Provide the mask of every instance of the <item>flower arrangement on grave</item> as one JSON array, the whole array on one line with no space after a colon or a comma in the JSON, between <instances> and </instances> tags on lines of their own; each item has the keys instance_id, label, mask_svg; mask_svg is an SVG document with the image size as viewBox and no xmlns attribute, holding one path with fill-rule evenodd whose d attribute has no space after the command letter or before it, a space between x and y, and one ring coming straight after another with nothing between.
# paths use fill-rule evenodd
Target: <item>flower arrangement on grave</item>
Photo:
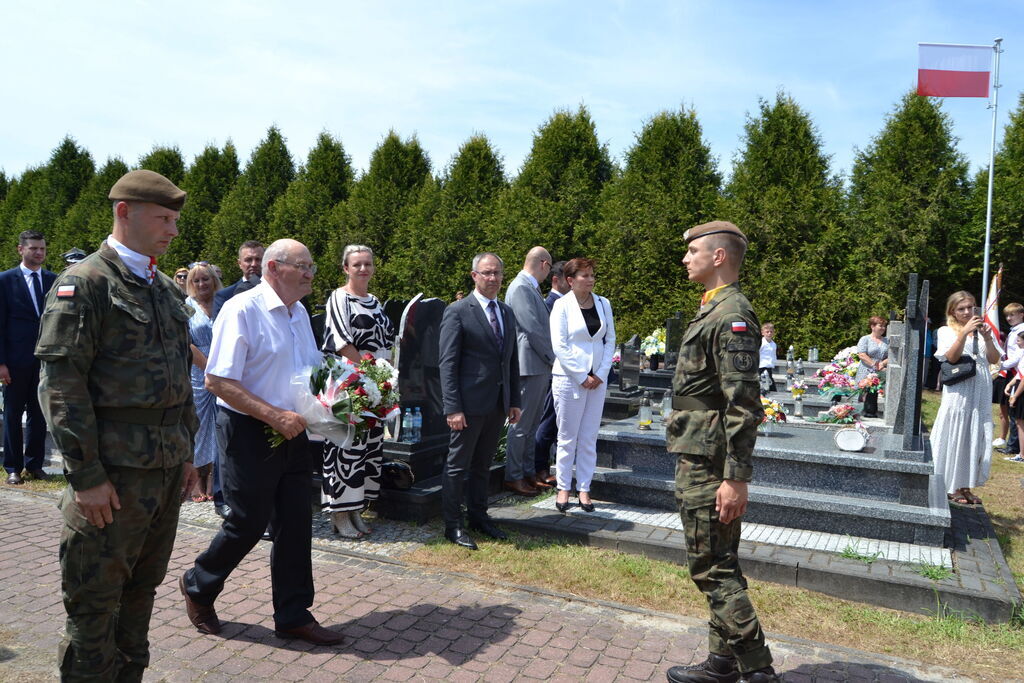
<instances>
[{"instance_id":1,"label":"flower arrangement on grave","mask_svg":"<svg viewBox=\"0 0 1024 683\"><path fill-rule=\"evenodd\" d=\"M619 370L621 363L621 355L619 351L616 351L613 355L612 360L612 364L611 366L613 370Z\"/></svg>"},{"instance_id":2,"label":"flower arrangement on grave","mask_svg":"<svg viewBox=\"0 0 1024 683\"><path fill-rule=\"evenodd\" d=\"M851 404L840 403L833 406L829 409L825 415L813 421L822 423L839 424L859 424L859 415Z\"/></svg>"},{"instance_id":3,"label":"flower arrangement on grave","mask_svg":"<svg viewBox=\"0 0 1024 683\"><path fill-rule=\"evenodd\" d=\"M858 390L862 393L880 393L884 395L884 378L879 374L874 372L861 379L857 386Z\"/></svg>"},{"instance_id":4,"label":"flower arrangement on grave","mask_svg":"<svg viewBox=\"0 0 1024 683\"><path fill-rule=\"evenodd\" d=\"M806 392L807 386L805 380L796 380L792 382L790 390L794 399L801 397Z\"/></svg>"},{"instance_id":5,"label":"flower arrangement on grave","mask_svg":"<svg viewBox=\"0 0 1024 683\"><path fill-rule=\"evenodd\" d=\"M821 393L830 397L855 395L860 392L854 382L859 362L856 347L849 347L837 353L830 363L818 370L814 376L818 381L818 386Z\"/></svg>"},{"instance_id":6,"label":"flower arrangement on grave","mask_svg":"<svg viewBox=\"0 0 1024 683\"><path fill-rule=\"evenodd\" d=\"M764 411L764 416L762 420L762 424L767 423L775 423L786 422L786 414L782 406L778 401L772 400L762 396L761 401L762 407Z\"/></svg>"},{"instance_id":7,"label":"flower arrangement on grave","mask_svg":"<svg viewBox=\"0 0 1024 683\"><path fill-rule=\"evenodd\" d=\"M665 353L666 345L666 332L665 328L658 328L642 340L640 346L643 353L649 358L655 355L660 355Z\"/></svg>"},{"instance_id":8,"label":"flower arrangement on grave","mask_svg":"<svg viewBox=\"0 0 1024 683\"><path fill-rule=\"evenodd\" d=\"M320 365L304 369L292 379L291 388L296 407L295 411L306 420L308 431L326 438L343 449L375 426L380 421L397 417L399 410L398 371L385 360L376 358L371 354L364 354L357 364L346 358L325 354ZM271 446L276 447L283 443L284 436L268 427Z\"/></svg>"}]
</instances>

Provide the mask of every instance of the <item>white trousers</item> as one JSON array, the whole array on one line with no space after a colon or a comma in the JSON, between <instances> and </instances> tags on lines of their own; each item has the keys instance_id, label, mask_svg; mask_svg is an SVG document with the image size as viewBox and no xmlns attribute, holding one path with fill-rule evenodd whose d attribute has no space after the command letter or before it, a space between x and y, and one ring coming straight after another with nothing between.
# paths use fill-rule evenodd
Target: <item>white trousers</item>
<instances>
[{"instance_id":1,"label":"white trousers","mask_svg":"<svg viewBox=\"0 0 1024 683\"><path fill-rule=\"evenodd\" d=\"M552 395L556 410L556 418L558 430L556 452L556 470L557 486L559 490L570 490L575 469L576 489L582 492L589 492L597 457L596 446L607 386L604 382L594 389L587 390L565 375L552 375Z\"/></svg>"}]
</instances>

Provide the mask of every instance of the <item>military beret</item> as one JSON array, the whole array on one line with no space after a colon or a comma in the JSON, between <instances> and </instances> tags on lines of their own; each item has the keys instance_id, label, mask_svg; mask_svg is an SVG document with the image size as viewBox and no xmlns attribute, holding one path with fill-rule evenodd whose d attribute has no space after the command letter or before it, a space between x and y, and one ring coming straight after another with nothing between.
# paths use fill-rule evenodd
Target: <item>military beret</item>
<instances>
[{"instance_id":1,"label":"military beret","mask_svg":"<svg viewBox=\"0 0 1024 683\"><path fill-rule=\"evenodd\" d=\"M714 221L696 226L686 231L683 236L685 242L688 243L697 238L709 235L724 233L728 233L736 235L746 243L748 239L740 229L730 222L724 221Z\"/></svg>"},{"instance_id":2,"label":"military beret","mask_svg":"<svg viewBox=\"0 0 1024 683\"><path fill-rule=\"evenodd\" d=\"M154 203L175 211L180 211L184 205L186 193L161 174L146 169L139 169L130 172L121 177L112 187L107 198L113 201L137 201Z\"/></svg>"}]
</instances>

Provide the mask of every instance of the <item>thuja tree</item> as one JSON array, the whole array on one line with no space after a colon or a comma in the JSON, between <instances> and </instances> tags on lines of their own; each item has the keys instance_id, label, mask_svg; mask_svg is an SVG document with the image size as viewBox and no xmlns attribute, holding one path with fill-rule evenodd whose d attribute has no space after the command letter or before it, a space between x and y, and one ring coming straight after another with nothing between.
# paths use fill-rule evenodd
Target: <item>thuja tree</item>
<instances>
[{"instance_id":1,"label":"thuja tree","mask_svg":"<svg viewBox=\"0 0 1024 683\"><path fill-rule=\"evenodd\" d=\"M393 250L393 236L397 227L405 218L407 212L418 196L420 189L430 174L430 159L415 136L403 141L394 131L390 132L372 154L368 171L354 185L349 199L338 205L331 215L330 222L332 234L330 254L339 270L342 251L346 244L355 243L366 244L374 250L378 258L387 260Z\"/></svg>"},{"instance_id":2,"label":"thuja tree","mask_svg":"<svg viewBox=\"0 0 1024 683\"><path fill-rule=\"evenodd\" d=\"M780 345L794 344L802 351L811 345L829 348L845 333L838 323L847 304L830 293L839 266L828 257L830 241L838 237L842 208L841 181L830 173L829 157L822 152L820 138L808 114L788 95L779 91L773 101L761 100L756 115L748 116L744 129L744 147L735 160L733 174L724 192L722 217L735 223L750 239L741 282L761 321L776 323Z\"/></svg>"},{"instance_id":3,"label":"thuja tree","mask_svg":"<svg viewBox=\"0 0 1024 683\"><path fill-rule=\"evenodd\" d=\"M853 166L850 189L850 244L846 251L849 260L843 276L846 305L864 316L905 307L907 275L912 271L931 281L932 317L936 321L948 293L969 287L980 297L980 285L967 277L972 264L980 263L982 236L967 223L969 191L967 160L956 148L947 113L942 111L939 101L908 93L899 102L867 149L857 153ZM866 334L866 320L860 326Z\"/></svg>"},{"instance_id":4,"label":"thuja tree","mask_svg":"<svg viewBox=\"0 0 1024 683\"><path fill-rule=\"evenodd\" d=\"M458 290L468 291L471 286L469 275L473 254L491 249L484 226L493 216L496 198L507 185L502 161L486 137L477 134L463 144L438 181L429 180L424 184L415 204L395 234L394 246L387 261L383 262L378 274L381 288L390 296L411 296L419 292L451 301Z\"/></svg>"},{"instance_id":5,"label":"thuja tree","mask_svg":"<svg viewBox=\"0 0 1024 683\"><path fill-rule=\"evenodd\" d=\"M535 245L545 246L557 261L591 253L595 246L591 240L597 216L598 201L603 187L612 177L614 169L606 146L599 142L594 124L586 107L581 106L576 112L558 111L534 134L533 144L520 172L508 191L500 197L494 220L488 228L489 242L508 262L519 263L529 248Z\"/></svg>"},{"instance_id":6,"label":"thuja tree","mask_svg":"<svg viewBox=\"0 0 1024 683\"><path fill-rule=\"evenodd\" d=\"M65 214L76 201L94 175L95 167L90 153L80 146L70 137L65 137L54 150L48 162L39 175L32 178L24 203L18 210L9 229L12 248L8 253L13 253L18 234L24 230L38 230L47 236L48 245L52 245L57 254L66 241L61 234L60 225ZM59 259L49 256L48 263L58 263Z\"/></svg>"},{"instance_id":7,"label":"thuja tree","mask_svg":"<svg viewBox=\"0 0 1024 683\"><path fill-rule=\"evenodd\" d=\"M272 126L265 137L253 151L245 170L225 197L218 212L211 222L203 252L208 260L221 266L225 281L232 281L242 276L237 264L237 249L242 242L252 239L266 241L269 232L270 210L277 198L284 193L295 174L295 167L285 140L276 126Z\"/></svg>"},{"instance_id":8,"label":"thuja tree","mask_svg":"<svg viewBox=\"0 0 1024 683\"><path fill-rule=\"evenodd\" d=\"M687 228L714 219L719 199L720 177L694 110L660 113L646 123L626 156L624 173L606 186L601 203L601 218L597 230L599 290L613 296L618 334L623 340L633 334L645 335L664 324L668 315L680 310L690 313L695 309L699 288L689 283L681 262L686 250L682 235Z\"/></svg>"},{"instance_id":9,"label":"thuja tree","mask_svg":"<svg viewBox=\"0 0 1024 683\"><path fill-rule=\"evenodd\" d=\"M172 243L167 253L161 259L161 266L167 273L198 260L205 260L218 264L224 270L237 260L232 256L228 262L219 262L205 254L206 234L224 199L234 185L239 175L239 166L237 152L233 143L229 140L222 149L208 144L201 153L197 155L186 171L179 186L187 192L187 198L178 223L179 235Z\"/></svg>"},{"instance_id":10,"label":"thuja tree","mask_svg":"<svg viewBox=\"0 0 1024 683\"><path fill-rule=\"evenodd\" d=\"M89 253L97 249L105 238L110 234L113 221L112 204L108 197L109 192L114 183L129 170L126 164L119 158L110 158L98 171L63 218L54 240L48 244L52 257L50 262L59 265L60 255L75 247Z\"/></svg>"},{"instance_id":11,"label":"thuja tree","mask_svg":"<svg viewBox=\"0 0 1024 683\"><path fill-rule=\"evenodd\" d=\"M994 168L991 249L991 269L993 273L1000 263L1004 266L1003 292L999 303L1024 302L1024 94L1021 94L1016 110L1010 111L1008 124L1004 128L1002 140L996 154ZM970 234L975 245L980 235L983 239L986 220L988 182L988 168L983 168L975 177L970 202ZM979 257L967 255L967 276L963 287L980 293L982 274L982 262Z\"/></svg>"},{"instance_id":12,"label":"thuja tree","mask_svg":"<svg viewBox=\"0 0 1024 683\"><path fill-rule=\"evenodd\" d=\"M21 176L11 181L6 198L0 205L0 269L5 269L16 264L18 260L18 255L16 249L20 231L18 217L28 204L31 197L37 192L36 188L45 183L45 167L28 168ZM48 256L47 263L51 266L56 263L51 252Z\"/></svg>"},{"instance_id":13,"label":"thuja tree","mask_svg":"<svg viewBox=\"0 0 1024 683\"><path fill-rule=\"evenodd\" d=\"M354 177L351 161L339 140L325 132L320 134L304 165L286 191L277 200L272 208L268 240L287 238L297 239L307 246L320 269L314 281L314 301L324 301L328 292L340 283L340 270L333 261L328 247L330 240L330 211L349 196Z\"/></svg>"},{"instance_id":14,"label":"thuja tree","mask_svg":"<svg viewBox=\"0 0 1024 683\"><path fill-rule=\"evenodd\" d=\"M185 162L178 146L168 147L157 145L150 152L140 158L137 168L150 170L162 175L180 187L185 175Z\"/></svg>"}]
</instances>

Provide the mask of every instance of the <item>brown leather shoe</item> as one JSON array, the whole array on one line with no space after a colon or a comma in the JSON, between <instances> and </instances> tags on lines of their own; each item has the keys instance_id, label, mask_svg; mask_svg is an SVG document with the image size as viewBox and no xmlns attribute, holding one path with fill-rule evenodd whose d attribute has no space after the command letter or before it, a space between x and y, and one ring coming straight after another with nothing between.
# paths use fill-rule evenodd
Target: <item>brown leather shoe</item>
<instances>
[{"instance_id":1,"label":"brown leather shoe","mask_svg":"<svg viewBox=\"0 0 1024 683\"><path fill-rule=\"evenodd\" d=\"M539 477L535 476L530 476L526 480L529 484L540 491L544 491L553 487L553 486Z\"/></svg>"},{"instance_id":2,"label":"brown leather shoe","mask_svg":"<svg viewBox=\"0 0 1024 683\"><path fill-rule=\"evenodd\" d=\"M549 470L545 469L537 472L535 476L536 480L541 481L547 484L552 487L556 486L557 482L557 478L551 474Z\"/></svg>"},{"instance_id":3,"label":"brown leather shoe","mask_svg":"<svg viewBox=\"0 0 1024 683\"><path fill-rule=\"evenodd\" d=\"M191 622L200 632L213 635L218 634L221 630L221 625L213 606L204 606L194 602L187 593L185 583L184 576L179 577L179 588L185 600L186 612Z\"/></svg>"},{"instance_id":4,"label":"brown leather shoe","mask_svg":"<svg viewBox=\"0 0 1024 683\"><path fill-rule=\"evenodd\" d=\"M335 631L323 627L315 620L305 625L290 629L278 629L274 631L278 637L292 639L301 639L316 645L338 645L343 643L344 639L342 635Z\"/></svg>"},{"instance_id":5,"label":"brown leather shoe","mask_svg":"<svg viewBox=\"0 0 1024 683\"><path fill-rule=\"evenodd\" d=\"M534 497L538 495L538 491L527 483L526 480L513 480L503 482L503 488L523 496Z\"/></svg>"}]
</instances>

